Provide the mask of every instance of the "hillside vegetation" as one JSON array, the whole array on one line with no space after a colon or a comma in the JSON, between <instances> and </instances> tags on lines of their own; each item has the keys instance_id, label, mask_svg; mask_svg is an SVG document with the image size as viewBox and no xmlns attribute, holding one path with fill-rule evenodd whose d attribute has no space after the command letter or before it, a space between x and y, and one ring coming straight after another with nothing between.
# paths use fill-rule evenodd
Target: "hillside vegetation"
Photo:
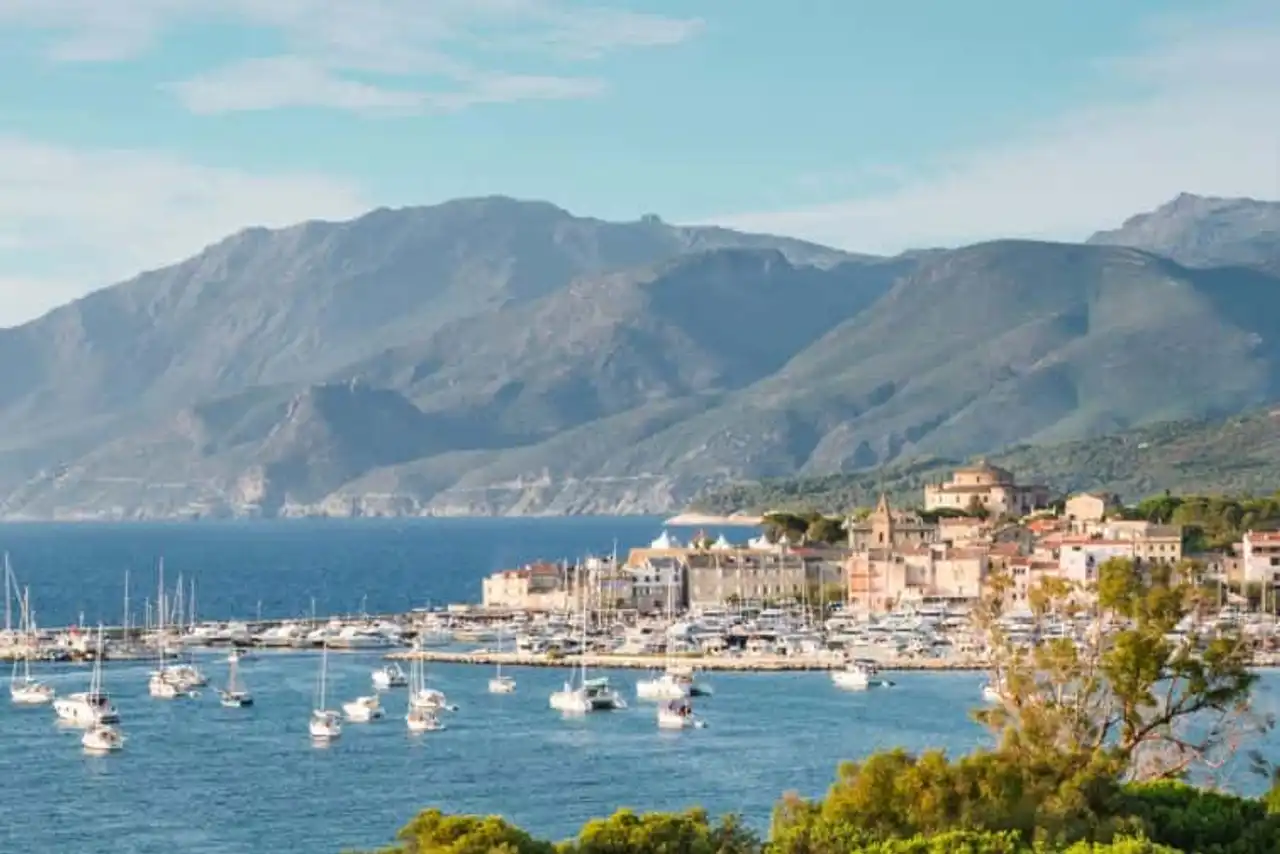
<instances>
[{"instance_id":1,"label":"hillside vegetation","mask_svg":"<svg viewBox=\"0 0 1280 854\"><path fill-rule=\"evenodd\" d=\"M1013 471L1020 481L1044 483L1063 495L1081 491L1111 491L1130 503L1161 492L1204 494L1269 495L1280 489L1280 410L1270 408L1224 419L1165 422L1134 430L1084 440L1041 446L1022 446L984 457L989 461ZM692 503L695 510L719 514L804 509L833 513L873 504L881 488L899 503L920 504L924 485L946 479L952 470L968 460L933 458L873 471L808 478L787 478L737 484L707 492Z\"/></svg>"}]
</instances>

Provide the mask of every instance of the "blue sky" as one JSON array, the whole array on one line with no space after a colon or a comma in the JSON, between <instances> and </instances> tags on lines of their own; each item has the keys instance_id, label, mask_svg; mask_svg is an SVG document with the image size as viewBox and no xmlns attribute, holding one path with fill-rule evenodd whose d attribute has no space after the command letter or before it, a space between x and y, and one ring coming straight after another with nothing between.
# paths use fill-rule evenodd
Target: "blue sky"
<instances>
[{"instance_id":1,"label":"blue sky","mask_svg":"<svg viewBox=\"0 0 1280 854\"><path fill-rule=\"evenodd\" d=\"M0 324L20 322L87 290L178 259L242 226L350 216L375 205L431 204L451 197L493 193L548 199L581 214L626 220L651 211L678 222L712 222L799 235L852 249L881 252L1007 236L1077 239L1184 191L1280 197L1280 7L1268 2L1049 0L794 0L134 0L0 0Z\"/></svg>"}]
</instances>

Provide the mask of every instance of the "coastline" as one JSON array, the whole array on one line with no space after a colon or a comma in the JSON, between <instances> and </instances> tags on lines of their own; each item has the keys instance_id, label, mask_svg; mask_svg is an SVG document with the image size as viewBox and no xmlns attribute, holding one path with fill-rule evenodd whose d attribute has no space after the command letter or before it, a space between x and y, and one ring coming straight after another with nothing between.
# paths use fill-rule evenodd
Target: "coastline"
<instances>
[{"instance_id":1,"label":"coastline","mask_svg":"<svg viewBox=\"0 0 1280 854\"><path fill-rule=\"evenodd\" d=\"M388 660L407 661L416 659L430 663L447 663L494 666L500 663L505 666L574 668L580 666L603 669L660 670L670 666L686 667L697 671L754 673L804 671L829 671L844 668L846 660L838 656L806 657L760 656L743 657L636 655L593 654L585 656L571 655L552 657L542 654L503 653L488 651L403 650L385 655ZM987 665L975 660L917 659L900 659L884 658L879 665L883 670L904 671L983 671Z\"/></svg>"},{"instance_id":2,"label":"coastline","mask_svg":"<svg viewBox=\"0 0 1280 854\"><path fill-rule=\"evenodd\" d=\"M671 516L664 521L664 525L674 527L705 526L728 526L757 527L763 524L763 518L759 516L752 516L744 514L734 514L725 516L687 512Z\"/></svg>"}]
</instances>

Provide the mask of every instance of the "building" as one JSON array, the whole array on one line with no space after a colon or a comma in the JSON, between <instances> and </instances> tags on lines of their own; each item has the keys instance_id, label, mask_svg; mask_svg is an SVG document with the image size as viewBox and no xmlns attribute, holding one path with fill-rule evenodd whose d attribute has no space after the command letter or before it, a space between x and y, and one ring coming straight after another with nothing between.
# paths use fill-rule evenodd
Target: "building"
<instances>
[{"instance_id":1,"label":"building","mask_svg":"<svg viewBox=\"0 0 1280 854\"><path fill-rule=\"evenodd\" d=\"M907 549L872 549L852 553L846 563L848 599L847 606L850 610L882 613L903 605L958 603L970 604L981 597L989 569L989 551L984 548L956 548L944 543L932 543Z\"/></svg>"},{"instance_id":2,"label":"building","mask_svg":"<svg viewBox=\"0 0 1280 854\"><path fill-rule=\"evenodd\" d=\"M820 556L781 550L776 551L736 549L732 550L709 550L691 555L686 569L688 581L688 603L691 608L707 608L732 603L769 603L787 600L800 601L811 587L821 584L824 578L824 559Z\"/></svg>"},{"instance_id":3,"label":"building","mask_svg":"<svg viewBox=\"0 0 1280 854\"><path fill-rule=\"evenodd\" d=\"M1000 560L1000 567L1008 576L1009 584L1005 591L1004 600L1005 607L1013 611L1025 611L1030 609L1030 593L1047 578L1060 577L1060 567L1057 561L1027 556L1020 556Z\"/></svg>"},{"instance_id":4,"label":"building","mask_svg":"<svg viewBox=\"0 0 1280 854\"><path fill-rule=\"evenodd\" d=\"M1070 497L1065 503L1063 515L1067 518L1073 530L1083 530L1086 525L1103 522L1107 516L1118 504L1114 494L1080 493Z\"/></svg>"},{"instance_id":5,"label":"building","mask_svg":"<svg viewBox=\"0 0 1280 854\"><path fill-rule=\"evenodd\" d=\"M927 523L917 513L891 508L886 496L882 494L875 509L865 520L848 519L846 523L849 548L855 551L864 551L874 548L901 548L914 547L933 542L937 539L938 527Z\"/></svg>"},{"instance_id":6,"label":"building","mask_svg":"<svg viewBox=\"0 0 1280 854\"><path fill-rule=\"evenodd\" d=\"M642 612L678 612L686 608L687 600L685 589L687 557L683 555L655 555L645 557L639 565L625 567L631 579L631 606Z\"/></svg>"},{"instance_id":7,"label":"building","mask_svg":"<svg viewBox=\"0 0 1280 854\"><path fill-rule=\"evenodd\" d=\"M565 567L556 564L541 563L531 564L516 570L503 570L492 574L484 579L482 586L482 600L484 608L501 610L544 611L564 610L571 605Z\"/></svg>"},{"instance_id":8,"label":"building","mask_svg":"<svg viewBox=\"0 0 1280 854\"><path fill-rule=\"evenodd\" d=\"M1243 582L1248 583L1261 583L1265 585L1280 585L1280 532L1261 532L1247 531L1243 536L1240 548Z\"/></svg>"},{"instance_id":9,"label":"building","mask_svg":"<svg viewBox=\"0 0 1280 854\"><path fill-rule=\"evenodd\" d=\"M1011 515L1024 516L1049 506L1050 496L1048 488L1042 485L1018 485L1010 471L983 462L973 466L957 470L949 482L925 486L925 511L946 509L964 511L980 508L992 516Z\"/></svg>"},{"instance_id":10,"label":"building","mask_svg":"<svg viewBox=\"0 0 1280 854\"><path fill-rule=\"evenodd\" d=\"M1095 583L1098 579L1098 568L1108 560L1115 558L1134 559L1134 542L1130 540L1106 540L1099 538L1088 537L1086 538L1064 538L1056 543L1059 571L1061 577L1076 584L1085 585Z\"/></svg>"}]
</instances>

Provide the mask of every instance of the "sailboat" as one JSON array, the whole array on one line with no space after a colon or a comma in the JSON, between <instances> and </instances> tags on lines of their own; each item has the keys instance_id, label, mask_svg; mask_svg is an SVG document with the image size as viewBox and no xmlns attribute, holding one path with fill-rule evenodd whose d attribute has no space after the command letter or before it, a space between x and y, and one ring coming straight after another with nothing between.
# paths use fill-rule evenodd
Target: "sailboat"
<instances>
[{"instance_id":1,"label":"sailboat","mask_svg":"<svg viewBox=\"0 0 1280 854\"><path fill-rule=\"evenodd\" d=\"M227 687L220 692L220 702L222 706L232 708L241 708L253 706L253 698L250 692L238 683L238 666L239 658L228 656L228 680Z\"/></svg>"},{"instance_id":2,"label":"sailboat","mask_svg":"<svg viewBox=\"0 0 1280 854\"><path fill-rule=\"evenodd\" d=\"M54 699L54 710L60 720L77 725L93 726L117 722L120 718L118 712L103 688L102 664L104 657L104 650L102 630L99 626L97 652L95 656L89 690Z\"/></svg>"},{"instance_id":3,"label":"sailboat","mask_svg":"<svg viewBox=\"0 0 1280 854\"><path fill-rule=\"evenodd\" d=\"M188 690L182 679L165 664L167 604L164 586L164 564L162 558L159 565L157 630L155 634L157 659L157 668L150 672L148 680L148 692L151 697L161 699L176 699L187 695Z\"/></svg>"},{"instance_id":4,"label":"sailboat","mask_svg":"<svg viewBox=\"0 0 1280 854\"><path fill-rule=\"evenodd\" d=\"M577 681L576 687L571 680L566 682L561 690L553 692L549 698L550 708L569 714L583 714L598 711L616 710L626 708L626 703L618 693L609 684L607 678L588 679L586 668L586 614L584 605L580 613L582 628L579 657L579 667L575 670ZM575 569L578 589L581 595L582 588L579 569Z\"/></svg>"},{"instance_id":5,"label":"sailboat","mask_svg":"<svg viewBox=\"0 0 1280 854\"><path fill-rule=\"evenodd\" d=\"M55 692L52 686L34 679L31 674L31 661L36 645L35 630L29 603L29 590L24 590L21 602L20 631L25 635L25 647L21 662L21 675L19 675L19 662L15 659L13 672L10 685L11 701L17 705L33 706L50 704L54 699ZM10 572L6 555L5 566L6 573Z\"/></svg>"},{"instance_id":6,"label":"sailboat","mask_svg":"<svg viewBox=\"0 0 1280 854\"><path fill-rule=\"evenodd\" d=\"M673 667L672 652L672 641L669 630L664 634L664 651L665 667L663 673L636 682L636 699L647 700L681 700L690 697L693 692L693 682L691 676L677 673ZM666 615L666 623L669 627L673 619L673 585L668 578L665 607Z\"/></svg>"},{"instance_id":7,"label":"sailboat","mask_svg":"<svg viewBox=\"0 0 1280 854\"><path fill-rule=\"evenodd\" d=\"M498 632L497 647L498 658L496 664L496 675L489 680L488 687L490 693L501 694L514 693L516 686L514 678L503 675L501 658L502 652L502 628L500 627Z\"/></svg>"},{"instance_id":8,"label":"sailboat","mask_svg":"<svg viewBox=\"0 0 1280 854\"><path fill-rule=\"evenodd\" d=\"M318 696L318 703L312 712L309 724L309 731L312 738L321 741L330 741L341 736L341 724L339 715L335 712L326 708L327 651L328 647L327 639L322 645L322 657Z\"/></svg>"},{"instance_id":9,"label":"sailboat","mask_svg":"<svg viewBox=\"0 0 1280 854\"><path fill-rule=\"evenodd\" d=\"M439 711L456 711L456 707L449 705L446 695L437 689L428 688L426 684L426 662L422 655L422 649L420 640L415 643L414 654L410 662L410 688L409 705L411 709L418 708Z\"/></svg>"}]
</instances>

